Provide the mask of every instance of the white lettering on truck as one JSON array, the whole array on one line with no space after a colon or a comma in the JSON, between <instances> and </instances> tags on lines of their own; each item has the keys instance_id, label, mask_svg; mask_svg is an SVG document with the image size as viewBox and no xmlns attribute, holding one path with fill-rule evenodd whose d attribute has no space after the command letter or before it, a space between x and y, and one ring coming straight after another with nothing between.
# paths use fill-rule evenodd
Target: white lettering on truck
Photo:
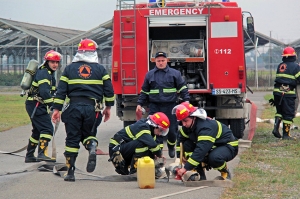
<instances>
[{"instance_id":1,"label":"white lettering on truck","mask_svg":"<svg viewBox=\"0 0 300 199\"><path fill-rule=\"evenodd\" d=\"M149 15L181 15L201 15L204 8L178 8L176 9L150 9L149 11Z\"/></svg>"}]
</instances>

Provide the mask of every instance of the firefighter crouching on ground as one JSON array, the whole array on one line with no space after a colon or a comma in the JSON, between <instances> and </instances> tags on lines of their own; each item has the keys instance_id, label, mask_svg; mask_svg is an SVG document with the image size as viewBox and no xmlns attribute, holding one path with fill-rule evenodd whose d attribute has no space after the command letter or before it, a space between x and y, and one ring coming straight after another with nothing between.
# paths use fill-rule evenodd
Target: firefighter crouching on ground
<instances>
[{"instance_id":1,"label":"firefighter crouching on ground","mask_svg":"<svg viewBox=\"0 0 300 199\"><path fill-rule=\"evenodd\" d=\"M149 156L153 159L162 159L164 160L161 149L159 145L155 140L157 136L165 136L168 134L170 123L168 118L165 114L161 112L157 112L152 115L149 115L147 119L142 119L133 124L126 127L115 134L110 140L109 149L110 160L116 168L115 170L118 174L125 175L136 173L137 163L138 158ZM130 165L130 171L127 170Z\"/></svg>"},{"instance_id":2,"label":"firefighter crouching on ground","mask_svg":"<svg viewBox=\"0 0 300 199\"><path fill-rule=\"evenodd\" d=\"M32 134L30 138L25 159L25 163L41 161L47 161L54 162L57 160L48 157L48 145L52 138L53 134L53 125L52 125L50 116L48 113L47 108L48 106L49 110L52 105L53 101L53 96L56 90L56 81L54 76L54 72L58 69L61 58L61 54L55 51L51 50L45 54L44 59L44 63L38 68L36 72L30 90L29 88L28 97L26 101L26 110L31 120L33 129L32 130ZM34 155L35 150L38 145L38 154L37 159Z\"/></svg>"},{"instance_id":3,"label":"firefighter crouching on ground","mask_svg":"<svg viewBox=\"0 0 300 199\"><path fill-rule=\"evenodd\" d=\"M271 99L270 102L271 104L276 106L276 110L274 128L272 132L275 137L285 139L292 140L296 138L290 137L290 128L292 123L295 116L295 106L296 94L295 89L297 85L297 80L300 81L300 69L299 65L295 63L296 59L296 54L295 50L291 47L285 47L282 53L282 60L283 62L279 64L277 69L274 88L273 92L274 100ZM279 127L282 120L283 126L282 131L283 129L282 137L279 131Z\"/></svg>"},{"instance_id":4,"label":"firefighter crouching on ground","mask_svg":"<svg viewBox=\"0 0 300 199\"><path fill-rule=\"evenodd\" d=\"M97 45L95 41L86 38L79 43L78 50L71 64L66 67L60 79L58 86L57 93L55 97L53 106L54 110L52 117L53 122L59 121L60 115L66 96L71 99L70 100L69 106L63 110L61 119L65 124L65 129L67 134L65 150L64 154L66 158L66 164L68 167L68 172L64 179L66 181L75 181L74 173L76 157L77 157L81 142L89 152L88 162L86 168L87 172L93 172L96 165L96 148L98 144L96 136L97 132L97 128L100 124L102 120L102 115L104 115L104 122L110 119L110 110L114 103L114 93L110 77L105 69L102 65L98 64ZM105 102L105 108L101 114L103 99Z\"/></svg>"},{"instance_id":5,"label":"firefighter crouching on ground","mask_svg":"<svg viewBox=\"0 0 300 199\"><path fill-rule=\"evenodd\" d=\"M183 162L185 162L184 167L177 171L178 176L183 176L187 171L196 170L200 175L200 180L206 180L206 178L202 163L205 163L207 169L213 168L219 171L224 179L229 179L231 178L229 170L226 163L236 157L238 153L238 139L234 137L232 131L225 125L215 120L206 117L206 112L202 109L198 109L187 102L183 102L172 109L172 113L176 115L177 119L182 122L182 128L180 128L176 146L177 156L179 159L180 151L180 142L183 146L184 157Z\"/></svg>"},{"instance_id":6,"label":"firefighter crouching on ground","mask_svg":"<svg viewBox=\"0 0 300 199\"><path fill-rule=\"evenodd\" d=\"M176 104L178 97L177 93L181 93L180 94L183 101L188 101L190 97L187 89L186 84L181 75L179 71L169 67L167 64L167 56L165 52L157 52L155 56L156 67L148 72L146 75L138 101L138 105L135 112L142 112L142 106L149 100L149 116L157 112L162 112L166 114L170 121L170 130L167 137L167 144L170 158L175 158L175 147L178 128L178 123L175 116L171 114L172 109ZM158 136L157 140L161 148L163 148L163 140L162 136Z\"/></svg>"}]
</instances>

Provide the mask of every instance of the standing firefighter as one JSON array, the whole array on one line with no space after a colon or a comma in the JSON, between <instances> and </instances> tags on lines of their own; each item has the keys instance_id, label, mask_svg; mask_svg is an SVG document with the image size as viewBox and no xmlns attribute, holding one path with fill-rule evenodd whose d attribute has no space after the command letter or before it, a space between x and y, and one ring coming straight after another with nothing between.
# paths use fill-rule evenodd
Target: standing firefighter
<instances>
[{"instance_id":1,"label":"standing firefighter","mask_svg":"<svg viewBox=\"0 0 300 199\"><path fill-rule=\"evenodd\" d=\"M182 127L179 131L179 134L177 142L177 156L179 159L180 150L179 146L182 142L184 155L183 161L186 165L177 172L178 176L183 176L187 171L196 170L200 175L200 180L207 180L203 169L204 164L206 168L213 168L219 171L223 179L229 179L231 178L229 170L226 163L236 157L238 153L238 139L234 137L232 131L225 125L215 120L206 118L206 112L202 109L198 109L190 104L185 102L183 102L172 109L172 113L176 115L177 119L182 122Z\"/></svg>"},{"instance_id":2,"label":"standing firefighter","mask_svg":"<svg viewBox=\"0 0 300 199\"><path fill-rule=\"evenodd\" d=\"M297 80L300 81L300 67L295 63L296 59L296 54L295 50L291 47L285 47L282 53L282 60L283 62L278 65L273 93L274 97L274 103L276 107L276 111L275 118L274 128L272 132L275 137L285 139L295 139L290 136L290 128L292 123L295 116L295 104L296 94L295 89L297 85ZM279 127L282 120L283 124L283 136L279 132Z\"/></svg>"},{"instance_id":3,"label":"standing firefighter","mask_svg":"<svg viewBox=\"0 0 300 199\"><path fill-rule=\"evenodd\" d=\"M122 175L126 175L136 173L137 159L142 157L149 156L153 159L162 158L162 152L159 145L155 140L156 136L166 136L169 130L170 123L168 118L165 114L161 112L157 112L152 115L149 115L147 119L142 119L133 124L126 127L115 134L110 140L109 149L110 159L115 167L116 172ZM130 165L130 171L127 170Z\"/></svg>"},{"instance_id":4,"label":"standing firefighter","mask_svg":"<svg viewBox=\"0 0 300 199\"><path fill-rule=\"evenodd\" d=\"M142 112L142 106L149 100L149 114L151 115L157 112L161 112L165 113L170 120L170 131L168 134L167 144L170 158L175 158L175 148L177 133L177 129L178 124L175 116L171 114L172 109L176 104L178 98L177 93L181 93L181 97L184 101L188 101L190 97L185 82L182 77L179 71L169 67L167 64L167 56L165 52L157 52L155 56L156 67L148 72L146 75L138 101L138 105L135 112ZM158 136L157 140L161 148L163 148L163 140L162 136Z\"/></svg>"},{"instance_id":5,"label":"standing firefighter","mask_svg":"<svg viewBox=\"0 0 300 199\"><path fill-rule=\"evenodd\" d=\"M66 67L60 79L56 96L54 100L53 108L55 109L53 113L52 119L54 123L59 121L60 115L66 96L70 99L69 107L65 108L62 114L62 120L65 124L66 133L67 133L65 150L64 154L66 158L66 164L68 167L68 172L64 179L66 181L75 181L74 173L76 157L77 157L81 142L89 152L88 160L86 168L87 172L93 172L96 166L96 148L98 144L98 141L96 137L97 132L97 128L100 124L102 120L102 115L104 115L104 122L110 119L110 110L114 103L114 93L110 78L106 70L102 65L98 64L97 45L95 41L88 39L84 39L79 43L78 50L71 64ZM105 103L105 108L101 114L103 100Z\"/></svg>"},{"instance_id":6,"label":"standing firefighter","mask_svg":"<svg viewBox=\"0 0 300 199\"><path fill-rule=\"evenodd\" d=\"M44 62L41 67L38 68L33 79L33 81L28 93L28 97L26 101L26 108L27 112L30 117L32 124L32 134L30 138L25 159L25 162L48 161L54 162L57 160L48 157L48 144L51 140L53 135L53 126L49 115L47 109L51 107L53 103L53 96L56 90L56 81L54 76L54 72L58 69L59 63L61 60L61 54L55 51L51 50L45 54L44 58ZM34 155L35 150L38 144L38 154L37 159Z\"/></svg>"}]
</instances>

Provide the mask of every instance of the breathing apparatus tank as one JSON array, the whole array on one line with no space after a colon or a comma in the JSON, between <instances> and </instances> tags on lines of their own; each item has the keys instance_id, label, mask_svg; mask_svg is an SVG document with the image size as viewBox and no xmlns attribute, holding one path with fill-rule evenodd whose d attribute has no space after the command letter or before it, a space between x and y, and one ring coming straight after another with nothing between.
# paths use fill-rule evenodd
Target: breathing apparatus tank
<instances>
[{"instance_id":1,"label":"breathing apparatus tank","mask_svg":"<svg viewBox=\"0 0 300 199\"><path fill-rule=\"evenodd\" d=\"M38 67L38 61L34 60L30 60L28 64L24 74L22 80L20 84L22 91L20 95L22 98L25 94L26 96L26 90L30 89L33 79L34 76Z\"/></svg>"}]
</instances>

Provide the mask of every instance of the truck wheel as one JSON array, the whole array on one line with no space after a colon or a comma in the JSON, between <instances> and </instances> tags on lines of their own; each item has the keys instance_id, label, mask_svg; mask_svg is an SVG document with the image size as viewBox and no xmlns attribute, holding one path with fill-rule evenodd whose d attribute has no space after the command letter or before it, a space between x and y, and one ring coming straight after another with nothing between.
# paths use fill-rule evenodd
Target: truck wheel
<instances>
[{"instance_id":1,"label":"truck wheel","mask_svg":"<svg viewBox=\"0 0 300 199\"><path fill-rule=\"evenodd\" d=\"M235 137L239 139L242 138L243 138L244 134L245 126L245 120L243 119L230 119L230 128L232 131Z\"/></svg>"},{"instance_id":2,"label":"truck wheel","mask_svg":"<svg viewBox=\"0 0 300 199\"><path fill-rule=\"evenodd\" d=\"M136 122L134 121L123 121L123 124L124 128L127 126L132 124Z\"/></svg>"},{"instance_id":3,"label":"truck wheel","mask_svg":"<svg viewBox=\"0 0 300 199\"><path fill-rule=\"evenodd\" d=\"M221 123L226 125L227 127L229 124L229 123L228 119L217 119L217 121L221 122Z\"/></svg>"}]
</instances>

